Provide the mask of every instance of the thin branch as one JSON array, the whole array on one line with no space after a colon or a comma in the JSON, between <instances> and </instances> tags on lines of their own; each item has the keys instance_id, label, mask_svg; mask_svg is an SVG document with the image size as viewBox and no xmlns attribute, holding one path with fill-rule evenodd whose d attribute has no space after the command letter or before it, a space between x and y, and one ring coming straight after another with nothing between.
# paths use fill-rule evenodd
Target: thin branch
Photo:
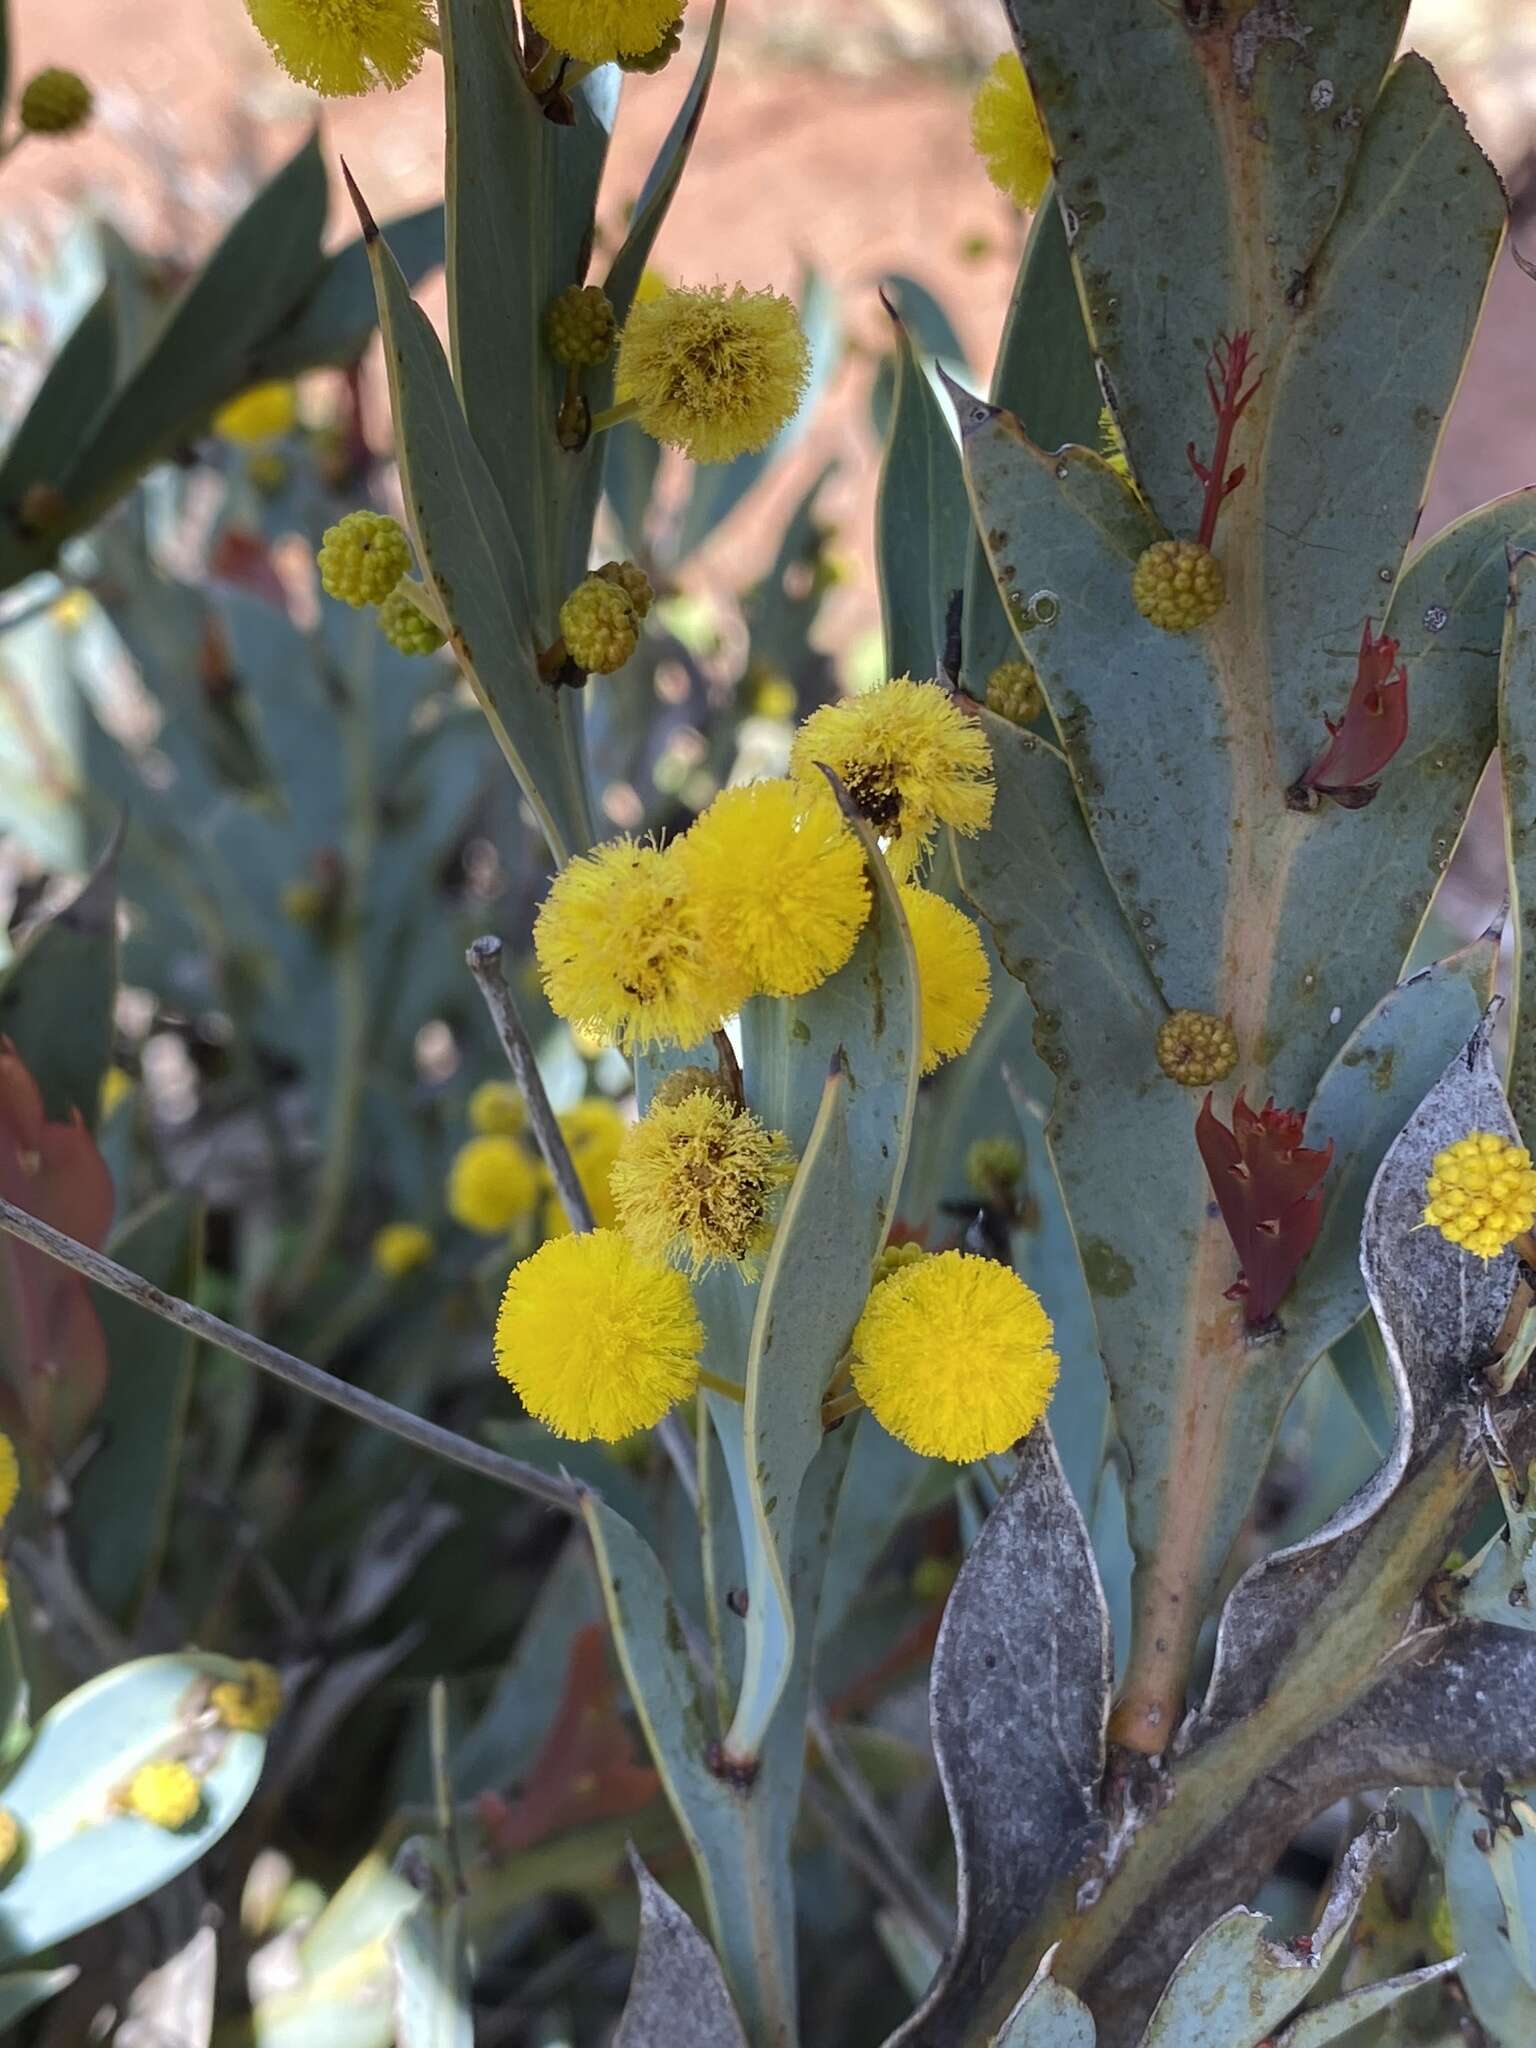
<instances>
[{"instance_id":1,"label":"thin branch","mask_svg":"<svg viewBox=\"0 0 1536 2048\"><path fill-rule=\"evenodd\" d=\"M823 1701L812 1699L806 1723L826 1770L847 1804L872 1853L868 1858L855 1857L867 1873L880 1872L874 1882L890 1903L909 1916L942 1952L948 1946L953 1930L953 1915L945 1909L886 1821ZM847 1848L848 1829L840 1829L841 1844Z\"/></svg>"},{"instance_id":2,"label":"thin branch","mask_svg":"<svg viewBox=\"0 0 1536 2048\"><path fill-rule=\"evenodd\" d=\"M547 1095L528 1036L517 1011L502 965L502 942L489 934L473 941L466 953L467 964L481 991L515 1081L524 1098L536 1144L558 1192L573 1232L587 1232L594 1227L593 1213Z\"/></svg>"},{"instance_id":3,"label":"thin branch","mask_svg":"<svg viewBox=\"0 0 1536 2048\"><path fill-rule=\"evenodd\" d=\"M573 1515L579 1511L580 1490L570 1483L410 1413L373 1394L348 1383L160 1289L109 1258L0 1198L0 1228L106 1289L290 1385L418 1448Z\"/></svg>"}]
</instances>

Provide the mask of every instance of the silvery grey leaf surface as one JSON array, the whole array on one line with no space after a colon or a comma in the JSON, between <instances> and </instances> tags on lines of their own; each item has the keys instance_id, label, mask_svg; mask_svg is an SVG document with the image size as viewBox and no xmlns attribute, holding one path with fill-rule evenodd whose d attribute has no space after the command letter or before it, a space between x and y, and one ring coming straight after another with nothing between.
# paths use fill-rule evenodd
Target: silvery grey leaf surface
<instances>
[{"instance_id":1,"label":"silvery grey leaf surface","mask_svg":"<svg viewBox=\"0 0 1536 2048\"><path fill-rule=\"evenodd\" d=\"M629 1857L640 1893L640 1929L635 1968L612 2048L746 2048L746 2038L734 2008L716 1954L688 1916L658 1884L631 1845Z\"/></svg>"}]
</instances>

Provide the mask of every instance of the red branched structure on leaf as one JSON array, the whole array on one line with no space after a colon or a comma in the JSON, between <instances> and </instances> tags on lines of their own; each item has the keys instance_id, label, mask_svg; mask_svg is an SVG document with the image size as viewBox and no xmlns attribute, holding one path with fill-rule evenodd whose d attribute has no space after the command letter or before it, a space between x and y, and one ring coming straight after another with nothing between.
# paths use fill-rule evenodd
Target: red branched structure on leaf
<instances>
[{"instance_id":1,"label":"red branched structure on leaf","mask_svg":"<svg viewBox=\"0 0 1536 2048\"><path fill-rule=\"evenodd\" d=\"M1220 509L1226 497L1239 487L1246 474L1245 464L1227 471L1235 427L1264 379L1262 372L1244 389L1244 381L1252 367L1251 331L1245 330L1231 336L1221 335L1217 341L1206 364L1206 387L1218 427L1210 465L1202 463L1192 440L1187 446L1187 456L1194 473L1206 490L1198 541L1207 550L1212 546Z\"/></svg>"},{"instance_id":2,"label":"red branched structure on leaf","mask_svg":"<svg viewBox=\"0 0 1536 2048\"><path fill-rule=\"evenodd\" d=\"M1322 1218L1322 1182L1333 1157L1333 1141L1320 1149L1303 1148L1304 1115L1297 1111L1276 1109L1271 1097L1260 1112L1250 1109L1240 1089L1235 1100L1230 1131L1216 1116L1208 1093L1196 1121L1196 1141L1223 1220L1240 1261L1241 1274L1227 1296L1243 1302L1246 1323L1255 1327L1269 1322L1317 1238Z\"/></svg>"},{"instance_id":3,"label":"red branched structure on leaf","mask_svg":"<svg viewBox=\"0 0 1536 2048\"><path fill-rule=\"evenodd\" d=\"M1366 617L1359 653L1357 672L1341 721L1324 718L1330 738L1291 792L1293 808L1314 808L1317 796L1326 796L1347 809L1364 808L1378 793L1379 783L1375 780L1403 745L1408 729L1408 698L1406 668L1397 661L1399 642L1387 635L1373 637L1371 619Z\"/></svg>"}]
</instances>

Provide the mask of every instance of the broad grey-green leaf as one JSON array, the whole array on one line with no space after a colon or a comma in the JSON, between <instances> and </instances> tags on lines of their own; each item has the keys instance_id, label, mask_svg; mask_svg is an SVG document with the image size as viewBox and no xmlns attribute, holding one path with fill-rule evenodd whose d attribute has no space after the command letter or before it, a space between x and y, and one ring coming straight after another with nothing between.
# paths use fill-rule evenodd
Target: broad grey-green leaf
<instances>
[{"instance_id":1,"label":"broad grey-green leaf","mask_svg":"<svg viewBox=\"0 0 1536 2048\"><path fill-rule=\"evenodd\" d=\"M1367 2020L1385 2012L1422 1989L1448 1978L1458 1969L1459 1957L1452 1958L1353 1990L1299 2015L1278 2037L1274 2048L1323 2048L1350 2035Z\"/></svg>"},{"instance_id":2,"label":"broad grey-green leaf","mask_svg":"<svg viewBox=\"0 0 1536 2048\"><path fill-rule=\"evenodd\" d=\"M465 1909L459 1882L450 1860L436 1840L418 1837L404 1844L396 1861L397 1870L418 1893L418 1901L388 1937L393 1972L396 2048L473 2048L474 2030L471 2003L471 1979L465 1929Z\"/></svg>"},{"instance_id":3,"label":"broad grey-green leaf","mask_svg":"<svg viewBox=\"0 0 1536 2048\"><path fill-rule=\"evenodd\" d=\"M1017 1471L981 1529L952 1591L934 1651L930 1689L931 1732L955 1840L958 1868L957 1929L938 1978L918 2012L891 2037L890 2048L937 2048L971 2038L978 2004L1012 1938L1030 1921L1053 1883L1077 1861L1097 1820L1111 1674L1108 1618L1088 1536L1043 1423L1022 1443Z\"/></svg>"},{"instance_id":4,"label":"broad grey-green leaf","mask_svg":"<svg viewBox=\"0 0 1536 2048\"><path fill-rule=\"evenodd\" d=\"M1263 361L1271 331L1284 335L1295 322L1293 300L1341 197L1406 10L1404 0L1371 0L1341 11L1321 0L1231 9L1196 23L1185 10L1113 0L1086 9L1076 0L1005 0L1050 134L1060 200L1069 215L1084 312L1128 439L1134 467L1162 518L1176 531L1193 530L1199 494L1184 452L1192 436L1208 444L1209 419L1201 372L1205 354L1220 332L1257 326ZM1234 190L1247 195L1241 209L1229 204Z\"/></svg>"},{"instance_id":5,"label":"broad grey-green leaf","mask_svg":"<svg viewBox=\"0 0 1536 2048\"><path fill-rule=\"evenodd\" d=\"M1176 1969L1149 2022L1141 2048L1260 2048L1277 2026L1317 1988L1355 1919L1366 1887L1381 1861L1392 1827L1375 1821L1349 1845L1315 1926L1305 1942L1276 1943L1269 1937L1267 1918L1242 1906L1234 1909L1203 1934Z\"/></svg>"},{"instance_id":6,"label":"broad grey-green leaf","mask_svg":"<svg viewBox=\"0 0 1536 2048\"><path fill-rule=\"evenodd\" d=\"M715 1954L687 1916L655 1880L631 1846L630 1861L640 1893L640 1929L635 1965L626 2002L613 2041L613 2048L746 2048L746 2042Z\"/></svg>"},{"instance_id":7,"label":"broad grey-green leaf","mask_svg":"<svg viewBox=\"0 0 1536 2048\"><path fill-rule=\"evenodd\" d=\"M897 310L891 309L896 339L894 408L882 465L876 501L876 565L887 674L928 678L947 673L951 638L959 624L958 610L972 530L955 436Z\"/></svg>"},{"instance_id":8,"label":"broad grey-green leaf","mask_svg":"<svg viewBox=\"0 0 1536 2048\"><path fill-rule=\"evenodd\" d=\"M69 1987L79 1974L78 1966L70 1965L55 1969L18 1972L0 1975L0 2026L14 2026L25 2016Z\"/></svg>"},{"instance_id":9,"label":"broad grey-green leaf","mask_svg":"<svg viewBox=\"0 0 1536 2048\"><path fill-rule=\"evenodd\" d=\"M1523 2048L1536 2034L1536 1993L1519 1970L1504 1919L1505 1905L1482 1843L1489 1823L1472 1801L1459 1803L1452 1823L1443 1867L1454 1942L1463 1955L1457 1971L1475 2017L1500 2048Z\"/></svg>"},{"instance_id":10,"label":"broad grey-green leaf","mask_svg":"<svg viewBox=\"0 0 1536 2048\"><path fill-rule=\"evenodd\" d=\"M66 1697L39 1722L21 1764L5 1785L3 1803L21 1826L27 1853L19 1869L0 1891L0 1963L18 1960L54 1945L157 1890L198 1860L236 1821L256 1787L267 1745L259 1735L224 1728L207 1704L211 1683L239 1679L241 1667L233 1660L191 1652L143 1659L112 1669ZM166 1830L116 1807L116 1799L139 1765L169 1755L185 1756L197 1771L203 1793L197 1816L181 1831Z\"/></svg>"},{"instance_id":11,"label":"broad grey-green leaf","mask_svg":"<svg viewBox=\"0 0 1536 2048\"><path fill-rule=\"evenodd\" d=\"M1070 442L1097 447L1101 395L1081 311L1061 209L1053 186L1047 189L1034 217L998 349L989 396L992 402L1010 409L1035 444L1049 451ZM1016 641L993 580L980 532L973 527L967 552L962 641L964 687L980 701L985 701L987 678L996 667L1017 657Z\"/></svg>"},{"instance_id":12,"label":"broad grey-green leaf","mask_svg":"<svg viewBox=\"0 0 1536 2048\"><path fill-rule=\"evenodd\" d=\"M1509 1810L1520 1831L1504 1825L1491 1827L1487 1860L1503 1906L1504 1929L1510 1945L1511 1958L1525 1984L1536 1991L1536 1812L1525 1799L1514 1798Z\"/></svg>"},{"instance_id":13,"label":"broad grey-green leaf","mask_svg":"<svg viewBox=\"0 0 1536 2048\"><path fill-rule=\"evenodd\" d=\"M995 2048L1095 2048L1097 2036L1092 2016L1077 1996L1049 1974L1054 1950L1044 1957L1033 1980L997 2036Z\"/></svg>"},{"instance_id":14,"label":"broad grey-green leaf","mask_svg":"<svg viewBox=\"0 0 1536 2048\"><path fill-rule=\"evenodd\" d=\"M579 697L542 682L538 676L526 577L517 541L496 484L469 431L436 335L421 309L411 301L401 271L371 222L365 218L389 376L407 514L415 535L421 569L436 602L453 625L452 646L558 862L587 847L592 835L581 757Z\"/></svg>"},{"instance_id":15,"label":"broad grey-green leaf","mask_svg":"<svg viewBox=\"0 0 1536 2048\"><path fill-rule=\"evenodd\" d=\"M76 1480L71 1535L81 1580L101 1610L124 1628L132 1628L156 1582L167 1536L182 1452L196 1341L190 1334L101 1289L93 1294L113 1367L96 1420L101 1445ZM128 1220L108 1245L112 1257L162 1291L184 1300L195 1298L201 1263L201 1213L192 1195L168 1194Z\"/></svg>"},{"instance_id":16,"label":"broad grey-green leaf","mask_svg":"<svg viewBox=\"0 0 1536 2048\"><path fill-rule=\"evenodd\" d=\"M361 357L377 327L376 305L365 240L360 236L328 259L314 288L298 308L257 346L248 382L288 378L321 366L347 367ZM444 207L436 203L384 223L384 232L408 282L413 284L445 261Z\"/></svg>"}]
</instances>

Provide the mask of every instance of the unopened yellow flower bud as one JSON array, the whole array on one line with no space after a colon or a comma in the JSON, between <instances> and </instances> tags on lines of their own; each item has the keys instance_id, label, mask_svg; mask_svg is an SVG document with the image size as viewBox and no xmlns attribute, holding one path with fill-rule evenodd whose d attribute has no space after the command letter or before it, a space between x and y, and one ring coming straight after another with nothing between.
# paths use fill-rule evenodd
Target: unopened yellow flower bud
<instances>
[{"instance_id":1,"label":"unopened yellow flower bud","mask_svg":"<svg viewBox=\"0 0 1536 2048\"><path fill-rule=\"evenodd\" d=\"M1021 658L999 665L989 676L986 688L986 703L989 710L1017 725L1029 725L1041 717L1046 709L1044 694L1033 664L1026 659Z\"/></svg>"},{"instance_id":2,"label":"unopened yellow flower bud","mask_svg":"<svg viewBox=\"0 0 1536 2048\"><path fill-rule=\"evenodd\" d=\"M1170 633L1192 631L1217 615L1226 599L1223 569L1208 549L1193 541L1168 540L1150 545L1139 557L1132 577L1132 597L1137 609L1150 623Z\"/></svg>"},{"instance_id":3,"label":"unopened yellow flower bud","mask_svg":"<svg viewBox=\"0 0 1536 2048\"><path fill-rule=\"evenodd\" d=\"M633 602L621 585L594 574L584 579L563 603L559 615L561 635L571 660L586 673L606 675L616 672L634 653L639 641L638 622Z\"/></svg>"},{"instance_id":4,"label":"unopened yellow flower bud","mask_svg":"<svg viewBox=\"0 0 1536 2048\"><path fill-rule=\"evenodd\" d=\"M557 362L568 367L596 367L606 360L616 344L618 329L613 306L600 287L571 285L550 301L544 315L544 334L549 351Z\"/></svg>"},{"instance_id":5,"label":"unopened yellow flower bud","mask_svg":"<svg viewBox=\"0 0 1536 2048\"><path fill-rule=\"evenodd\" d=\"M64 68L50 67L35 74L23 88L18 111L22 127L27 133L61 135L78 129L89 119L93 104L91 89L78 74Z\"/></svg>"},{"instance_id":6,"label":"unopened yellow flower bud","mask_svg":"<svg viewBox=\"0 0 1536 2048\"><path fill-rule=\"evenodd\" d=\"M1475 1131L1436 1154L1426 1185L1426 1205L1421 1219L1449 1242L1487 1261L1536 1227L1536 1174L1529 1151L1499 1134Z\"/></svg>"},{"instance_id":7,"label":"unopened yellow flower bud","mask_svg":"<svg viewBox=\"0 0 1536 2048\"><path fill-rule=\"evenodd\" d=\"M1156 1057L1163 1074L1184 1086L1205 1087L1226 1077L1237 1064L1238 1044L1231 1024L1218 1016L1193 1010L1174 1010L1159 1029L1156 1040Z\"/></svg>"},{"instance_id":8,"label":"unopened yellow flower bud","mask_svg":"<svg viewBox=\"0 0 1536 2048\"><path fill-rule=\"evenodd\" d=\"M279 1674L272 1666L259 1660L249 1660L243 1666L241 1679L215 1683L210 1695L210 1703L225 1726L237 1731L265 1734L275 1721L283 1703L283 1685Z\"/></svg>"},{"instance_id":9,"label":"unopened yellow flower bud","mask_svg":"<svg viewBox=\"0 0 1536 2048\"><path fill-rule=\"evenodd\" d=\"M124 1804L129 1812L167 1831L178 1832L194 1819L201 1805L202 1793L198 1778L185 1763L177 1761L157 1761L140 1766L129 1781L124 1796Z\"/></svg>"}]
</instances>

